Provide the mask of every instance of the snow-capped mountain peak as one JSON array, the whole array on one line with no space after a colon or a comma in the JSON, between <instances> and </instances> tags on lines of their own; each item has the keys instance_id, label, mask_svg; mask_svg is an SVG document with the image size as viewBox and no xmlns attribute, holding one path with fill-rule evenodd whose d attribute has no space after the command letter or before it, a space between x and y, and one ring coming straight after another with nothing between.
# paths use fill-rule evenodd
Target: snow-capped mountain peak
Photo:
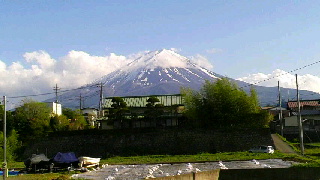
<instances>
[{"instance_id":1,"label":"snow-capped mountain peak","mask_svg":"<svg viewBox=\"0 0 320 180\"><path fill-rule=\"evenodd\" d=\"M99 98L97 92L100 89L97 89L96 84L103 84L103 97L118 96L129 96L150 95L179 94L182 87L188 87L194 89L199 89L207 79L208 80L213 81L221 76L214 73L193 63L187 58L171 50L164 49L156 51L151 51L144 54L134 60L126 66L121 67L121 68L94 81L85 88L82 89L82 94L87 94L85 95L95 97L95 100ZM90 101L94 100L92 97ZM94 104L86 102L89 104Z\"/></svg>"},{"instance_id":2,"label":"snow-capped mountain peak","mask_svg":"<svg viewBox=\"0 0 320 180\"><path fill-rule=\"evenodd\" d=\"M129 63L127 67L122 70L126 70L139 67L143 67L144 69L165 68L170 68L174 67L179 68L190 68L196 65L190 63L189 59L185 57L180 55L172 50L162 49L163 50L149 52L141 56L130 63Z\"/></svg>"},{"instance_id":3,"label":"snow-capped mountain peak","mask_svg":"<svg viewBox=\"0 0 320 180\"><path fill-rule=\"evenodd\" d=\"M96 80L92 83L82 87L75 91L66 93L60 96L59 99L65 107L78 107L78 96L81 94L84 99L83 103L85 107L97 107L99 103L100 93L103 92L103 97L126 96L156 95L175 94L179 94L182 87L187 87L198 91L206 80L213 81L222 76L212 72L191 62L189 59L171 50L164 49L157 51L151 51L144 54L134 60L126 66L119 69ZM256 86L257 90L264 102L273 102L274 99L277 99L278 92L276 88L269 88ZM242 87L248 87L248 84L244 82L233 80L236 82ZM101 89L97 84L102 84L103 88ZM250 91L249 87L246 91Z\"/></svg>"}]
</instances>

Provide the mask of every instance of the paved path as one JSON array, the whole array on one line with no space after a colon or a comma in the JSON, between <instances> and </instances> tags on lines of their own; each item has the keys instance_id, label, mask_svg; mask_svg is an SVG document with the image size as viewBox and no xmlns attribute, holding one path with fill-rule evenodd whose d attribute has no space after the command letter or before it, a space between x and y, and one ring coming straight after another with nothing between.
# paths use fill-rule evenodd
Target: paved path
<instances>
[{"instance_id":1,"label":"paved path","mask_svg":"<svg viewBox=\"0 0 320 180\"><path fill-rule=\"evenodd\" d=\"M275 148L277 150L278 150L283 153L292 153L296 154L296 152L285 142L276 134L271 134L271 136L274 142Z\"/></svg>"}]
</instances>

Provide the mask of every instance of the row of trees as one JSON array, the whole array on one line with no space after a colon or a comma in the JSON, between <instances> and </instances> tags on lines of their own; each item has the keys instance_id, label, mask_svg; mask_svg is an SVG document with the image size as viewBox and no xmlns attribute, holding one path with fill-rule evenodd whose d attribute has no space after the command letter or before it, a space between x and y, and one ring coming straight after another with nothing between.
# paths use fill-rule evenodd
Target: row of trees
<instances>
[{"instance_id":1,"label":"row of trees","mask_svg":"<svg viewBox=\"0 0 320 180\"><path fill-rule=\"evenodd\" d=\"M77 130L82 129L89 128L88 124L84 117L81 114L79 110L74 110L66 108L62 112L63 114L59 116L53 114L51 109L46 103L38 102L31 100L27 99L22 101L22 105L18 107L13 111L7 111L6 114L7 121L8 153L8 159L17 156L14 154L19 153L19 151L22 147L35 139L40 137L45 136L49 133L54 131ZM4 110L3 106L0 106L0 117L3 117ZM0 138L1 143L3 143L3 133L1 133ZM1 122L1 128L3 125L1 120ZM0 148L0 153L2 150Z\"/></svg>"},{"instance_id":2,"label":"row of trees","mask_svg":"<svg viewBox=\"0 0 320 180\"><path fill-rule=\"evenodd\" d=\"M62 115L54 115L50 107L48 107L46 103L33 101L34 100L25 100L22 105L18 107L15 111L11 112L8 117L12 129L15 129L18 133L20 135L28 138L32 137L36 138L45 135L49 132L56 131L75 130L87 128L88 124L85 119L83 115L81 114L79 110L73 110L68 108L62 109Z\"/></svg>"},{"instance_id":3,"label":"row of trees","mask_svg":"<svg viewBox=\"0 0 320 180\"><path fill-rule=\"evenodd\" d=\"M182 89L182 93L185 97L185 105L186 109L185 114L188 118L188 125L194 127L217 128L228 128L232 127L249 128L253 128L266 127L273 118L268 112L261 110L259 103L257 93L252 87L249 94L248 94L242 89L238 87L235 83L230 81L225 77L214 82L206 81L200 91L195 91L191 89L187 88Z\"/></svg>"},{"instance_id":4,"label":"row of trees","mask_svg":"<svg viewBox=\"0 0 320 180\"><path fill-rule=\"evenodd\" d=\"M267 112L261 110L256 92L253 88L248 94L234 83L225 78L212 82L207 80L199 92L185 87L182 91L185 101L185 111L184 113L187 118L186 125L190 127L209 128L228 128L233 127L258 128L267 126L273 117ZM25 100L19 107L12 111L7 112L8 147L10 153L9 157L20 148L22 144L39 137L47 135L48 132L54 131L77 130L89 128L88 124L80 112L69 109L63 109L63 115L57 116L53 115L51 110L46 103L37 102L30 100ZM119 97L112 98L113 105L107 118L112 121L120 121L120 126L123 128L125 124L129 124L135 120L139 120L136 114L132 114L128 118L129 110L123 99ZM156 121L164 114L163 104L160 104L158 98L151 96L146 103L146 109L143 115L143 120ZM3 117L3 107L0 105L0 117ZM0 136L0 141L4 138Z\"/></svg>"},{"instance_id":5,"label":"row of trees","mask_svg":"<svg viewBox=\"0 0 320 180\"><path fill-rule=\"evenodd\" d=\"M263 111L260 107L257 94L255 89L251 88L249 93L238 87L237 84L226 78L222 78L214 82L206 81L200 91L196 91L189 88L184 88L180 91L184 97L185 103L184 101L185 109L184 114L187 118L183 124L188 127L209 128L256 128L267 127L273 118L267 111ZM129 113L130 111L123 99L120 97L114 97L112 100L113 104L108 117L111 122L119 121L122 129L126 123L127 124L141 120L133 113ZM158 103L159 99L152 95L146 102L146 110L144 111L142 120L149 122L153 121L156 122L161 120L161 117L164 113L163 104Z\"/></svg>"}]
</instances>

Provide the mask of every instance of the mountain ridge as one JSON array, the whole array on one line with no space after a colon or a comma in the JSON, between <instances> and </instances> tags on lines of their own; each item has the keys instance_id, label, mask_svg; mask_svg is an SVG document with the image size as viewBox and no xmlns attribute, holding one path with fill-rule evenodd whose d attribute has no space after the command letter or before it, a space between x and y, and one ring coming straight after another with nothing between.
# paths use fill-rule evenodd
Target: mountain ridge
<instances>
[{"instance_id":1,"label":"mountain ridge","mask_svg":"<svg viewBox=\"0 0 320 180\"><path fill-rule=\"evenodd\" d=\"M164 50L152 51L148 52L135 59L127 65L94 81L86 86L81 87L74 91L65 93L59 96L59 100L64 106L74 108L79 105L79 95L89 97L83 101L84 107L98 107L101 88L104 97L123 96L161 95L172 94L179 94L181 87L186 87L194 90L198 90L202 87L205 80L214 81L220 78L224 77L194 63L189 59L171 50L162 49ZM228 78L232 81L235 82L247 92L249 92L251 85L256 89L261 105L274 104L278 101L278 90L273 87L266 87L248 84L248 83ZM285 90L290 91L290 94L295 94L294 90L282 88ZM308 90L305 94L311 94Z\"/></svg>"}]
</instances>

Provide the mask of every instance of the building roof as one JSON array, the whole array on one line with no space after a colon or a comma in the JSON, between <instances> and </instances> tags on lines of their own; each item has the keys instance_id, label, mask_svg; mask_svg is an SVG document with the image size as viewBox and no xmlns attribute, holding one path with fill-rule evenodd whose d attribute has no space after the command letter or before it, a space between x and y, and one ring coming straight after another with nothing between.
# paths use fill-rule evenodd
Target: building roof
<instances>
[{"instance_id":1,"label":"building roof","mask_svg":"<svg viewBox=\"0 0 320 180\"><path fill-rule=\"evenodd\" d=\"M308 106L313 107L320 107L319 100L302 100L304 101L300 101L300 107ZM288 103L288 107L291 108L297 108L298 106L298 105L297 101L289 101Z\"/></svg>"}]
</instances>

